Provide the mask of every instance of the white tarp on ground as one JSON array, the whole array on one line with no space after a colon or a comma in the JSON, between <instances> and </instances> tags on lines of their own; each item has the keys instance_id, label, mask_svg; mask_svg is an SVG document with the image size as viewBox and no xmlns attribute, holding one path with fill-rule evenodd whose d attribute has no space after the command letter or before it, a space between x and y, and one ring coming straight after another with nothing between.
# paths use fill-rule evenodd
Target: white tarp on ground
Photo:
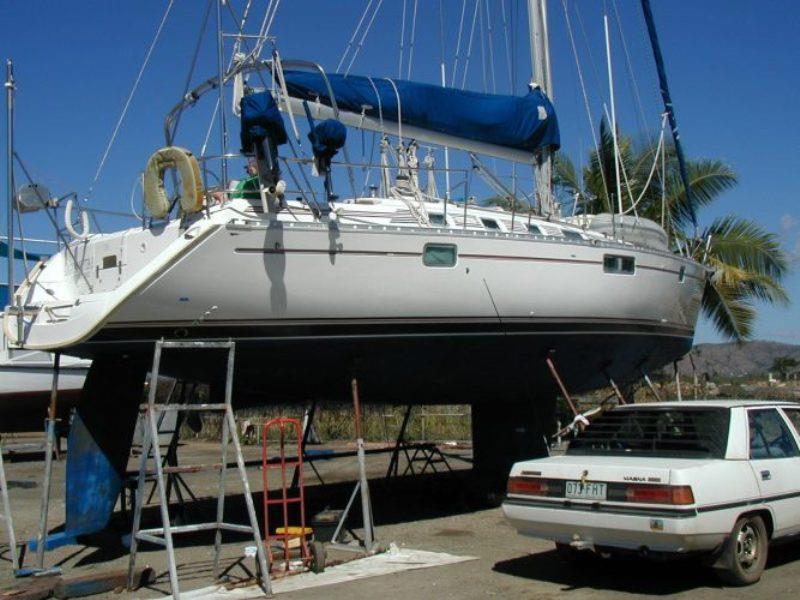
<instances>
[{"instance_id":1,"label":"white tarp on ground","mask_svg":"<svg viewBox=\"0 0 800 600\"><path fill-rule=\"evenodd\" d=\"M478 559L471 556L457 556L445 553L399 548L393 544L388 552L355 560L328 568L322 574L306 573L272 581L272 590L274 594L341 583L404 571L454 564ZM254 585L244 588L227 589L223 586L217 585L181 593L181 597L186 599L219 600L241 600L262 597L261 589Z\"/></svg>"}]
</instances>

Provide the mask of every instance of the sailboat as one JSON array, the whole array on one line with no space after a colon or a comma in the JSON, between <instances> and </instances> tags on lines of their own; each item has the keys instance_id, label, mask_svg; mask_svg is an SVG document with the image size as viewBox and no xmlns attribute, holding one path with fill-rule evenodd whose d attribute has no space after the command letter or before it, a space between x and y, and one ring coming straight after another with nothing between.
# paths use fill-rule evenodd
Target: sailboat
<instances>
[{"instance_id":1,"label":"sailboat","mask_svg":"<svg viewBox=\"0 0 800 600\"><path fill-rule=\"evenodd\" d=\"M10 348L65 353L93 360L74 426L106 456L109 477L123 469L143 382L156 340L236 341L235 401L241 404L346 399L355 376L365 402L409 404L471 403L476 468L502 480L515 456L542 452L542 439L553 432L556 387L549 365L556 364L562 384L577 392L639 377L683 356L691 347L707 273L706 267L671 249L665 231L656 223L620 214L563 218L554 199L550 177L552 156L559 146L558 118L547 93L549 77L544 0L529 1L537 65L531 87L524 96L502 96L398 79L328 73L319 63L282 58L276 47L266 59L257 51L236 53L224 69L222 27L218 24L218 72L184 95L165 119L165 147L155 151L144 168L143 185L147 216L141 226L109 233L70 229L74 238L54 256L37 264L18 288L3 315L2 328ZM510 211L472 203L466 175L461 201L436 191L436 165L418 155L423 144L468 153L472 166L449 173L481 172L512 201ZM220 154L211 156L176 145L175 128L180 115L209 93L219 97ZM363 193L356 188L345 140L348 128L374 131L380 140L380 162L366 166L379 175L380 184ZM516 195L488 173L481 155L525 165L537 175L531 211L515 210ZM174 352L161 363L165 375L218 385L219 356L207 352ZM297 120L308 122L312 155L297 152ZM229 175L229 164L249 159L250 178L235 183ZM239 119L239 154L228 147L230 112ZM97 518L114 508L110 495L98 509L96 497L84 499ZM166 172L173 169L179 174L172 194ZM262 48L268 38L262 31L255 38ZM324 184L307 185L316 174Z\"/></svg>"}]
</instances>

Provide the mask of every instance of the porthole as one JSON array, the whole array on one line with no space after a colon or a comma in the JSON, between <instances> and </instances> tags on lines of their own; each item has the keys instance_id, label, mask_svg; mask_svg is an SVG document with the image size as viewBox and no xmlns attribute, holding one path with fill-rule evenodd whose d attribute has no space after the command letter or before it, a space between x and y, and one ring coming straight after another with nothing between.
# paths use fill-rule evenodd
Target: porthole
<instances>
[{"instance_id":1,"label":"porthole","mask_svg":"<svg viewBox=\"0 0 800 600\"><path fill-rule=\"evenodd\" d=\"M423 251L423 262L425 266L432 267L440 267L447 268L455 266L458 258L456 245L450 244L426 244Z\"/></svg>"},{"instance_id":2,"label":"porthole","mask_svg":"<svg viewBox=\"0 0 800 600\"><path fill-rule=\"evenodd\" d=\"M612 255L604 255L603 265L605 273L628 274L634 274L635 270L635 258L630 256Z\"/></svg>"}]
</instances>

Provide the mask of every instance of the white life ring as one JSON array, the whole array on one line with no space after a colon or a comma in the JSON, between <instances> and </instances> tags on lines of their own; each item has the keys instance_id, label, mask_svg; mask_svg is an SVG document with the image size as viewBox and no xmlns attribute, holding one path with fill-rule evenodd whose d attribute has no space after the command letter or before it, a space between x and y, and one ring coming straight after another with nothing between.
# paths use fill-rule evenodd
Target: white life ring
<instances>
[{"instance_id":1,"label":"white life ring","mask_svg":"<svg viewBox=\"0 0 800 600\"><path fill-rule=\"evenodd\" d=\"M144 175L143 188L145 204L150 214L156 218L165 218L169 212L170 204L164 185L164 179L165 171L170 168L176 169L180 177L181 186L180 205L184 213L195 213L202 208L204 195L200 169L197 160L189 150L179 147L172 146L159 149L149 159Z\"/></svg>"}]
</instances>

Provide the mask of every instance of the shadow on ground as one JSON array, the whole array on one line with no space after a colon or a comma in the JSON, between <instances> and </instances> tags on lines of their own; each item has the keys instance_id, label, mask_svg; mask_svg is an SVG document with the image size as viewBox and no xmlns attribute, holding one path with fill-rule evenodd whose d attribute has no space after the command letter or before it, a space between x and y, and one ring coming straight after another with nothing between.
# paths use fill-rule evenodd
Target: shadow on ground
<instances>
[{"instance_id":1,"label":"shadow on ground","mask_svg":"<svg viewBox=\"0 0 800 600\"><path fill-rule=\"evenodd\" d=\"M590 556L571 562L560 557L554 550L522 556L496 563L493 568L495 572L536 581L545 581L562 586L562 591L570 591L579 589L662 596L691 591L700 588L721 588L721 584L710 567L703 566L698 559L685 559L669 561L654 561L633 557L603 559ZM800 542L771 546L767 570L800 559Z\"/></svg>"},{"instance_id":2,"label":"shadow on ground","mask_svg":"<svg viewBox=\"0 0 800 600\"><path fill-rule=\"evenodd\" d=\"M456 471L388 479L376 478L369 481L376 528L384 525L430 519L467 513L491 507L489 502L476 493L471 470ZM110 527L101 534L82 538L80 542L86 545L62 562L78 558L76 566L88 565L120 558L128 553L127 542L131 528L129 514L116 513ZM306 513L308 521L316 514L327 509L343 509L354 489L354 481L324 485L307 485L306 490ZM215 521L216 498L204 498L184 504L183 510L176 504L171 505L173 525ZM236 494L225 497L225 521L233 523L246 523L248 518L243 494ZM214 537L213 531L194 534L184 534L173 537L176 548L212 545ZM160 516L157 506L147 506L142 515L142 528L161 527ZM357 530L361 524L360 502L356 501L347 524ZM262 493L253 493L259 526L263 528L264 518ZM279 506L270 509L270 529L284 524ZM247 544L249 535L225 532L224 542L240 541ZM290 524L299 524L299 515L290 514ZM152 548L147 544L141 544L141 548Z\"/></svg>"}]
</instances>

